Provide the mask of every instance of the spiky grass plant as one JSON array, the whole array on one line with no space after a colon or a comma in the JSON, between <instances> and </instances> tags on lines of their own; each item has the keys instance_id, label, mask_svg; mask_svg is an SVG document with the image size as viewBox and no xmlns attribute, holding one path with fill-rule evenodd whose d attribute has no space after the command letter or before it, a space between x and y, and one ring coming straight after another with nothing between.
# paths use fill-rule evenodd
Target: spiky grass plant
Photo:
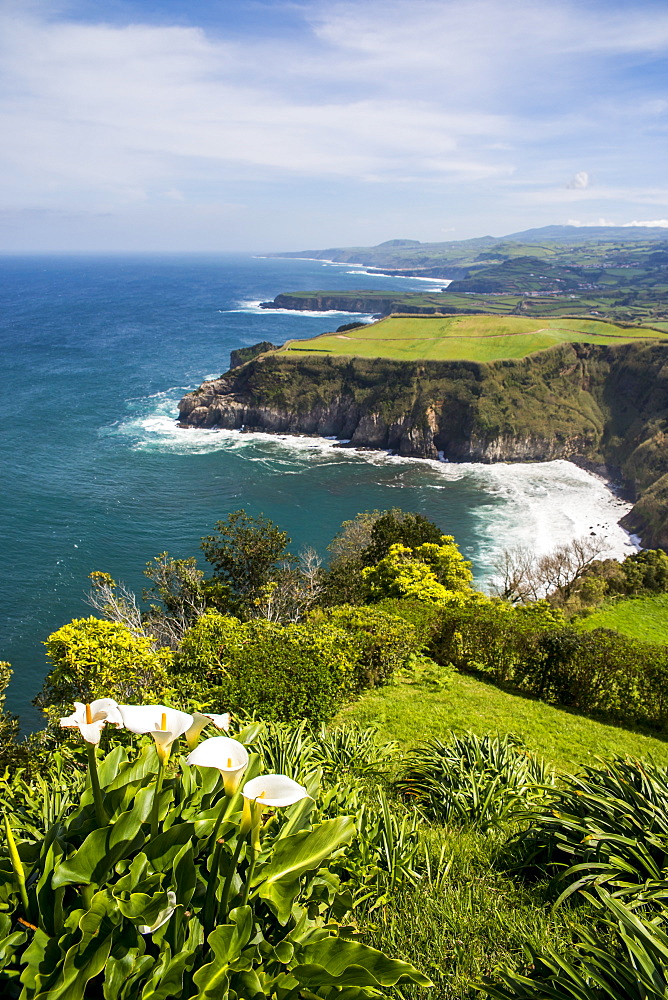
<instances>
[{"instance_id":1,"label":"spiky grass plant","mask_svg":"<svg viewBox=\"0 0 668 1000\"><path fill-rule=\"evenodd\" d=\"M395 785L400 794L419 805L428 815L447 826L469 827L484 831L508 822L542 796L553 781L553 776L543 761L532 753L514 735L498 736L486 735L481 737L471 732L460 734L451 732L447 743L437 739L430 740L407 755L405 766Z\"/></svg>"},{"instance_id":2,"label":"spiky grass plant","mask_svg":"<svg viewBox=\"0 0 668 1000\"><path fill-rule=\"evenodd\" d=\"M593 884L607 884L612 893L630 899L641 893L646 897L665 896L668 885L665 880L668 863L668 769L630 758L620 758L585 768L581 776L569 776L540 807L527 812L528 829L516 835L509 845L513 868L529 876L553 878L555 887L563 889L561 898Z\"/></svg>"},{"instance_id":3,"label":"spiky grass plant","mask_svg":"<svg viewBox=\"0 0 668 1000\"><path fill-rule=\"evenodd\" d=\"M668 909L664 908L656 915L638 914L600 888L597 894L603 909L603 916L590 931L582 931L573 949L566 955L552 947L539 951L528 948L528 966L525 971L505 970L493 979L486 979L481 989L495 1000L617 1000L665 1000L668 993Z\"/></svg>"}]
</instances>

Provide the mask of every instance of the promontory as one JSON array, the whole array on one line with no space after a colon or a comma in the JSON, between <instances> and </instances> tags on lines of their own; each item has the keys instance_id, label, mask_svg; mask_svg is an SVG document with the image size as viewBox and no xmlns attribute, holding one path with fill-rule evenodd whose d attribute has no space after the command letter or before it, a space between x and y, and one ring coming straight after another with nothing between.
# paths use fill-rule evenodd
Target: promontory
<instances>
[{"instance_id":1,"label":"promontory","mask_svg":"<svg viewBox=\"0 0 668 1000\"><path fill-rule=\"evenodd\" d=\"M335 437L350 447L388 449L401 455L458 462L543 461L561 458L606 468L610 476L624 482L637 503L622 523L642 536L643 545L668 547L668 336L659 330L620 327L600 321L562 318L538 321L523 317L391 317L377 323L268 349L265 344L236 358L239 364L185 396L179 405L181 427L219 428Z\"/></svg>"}]
</instances>

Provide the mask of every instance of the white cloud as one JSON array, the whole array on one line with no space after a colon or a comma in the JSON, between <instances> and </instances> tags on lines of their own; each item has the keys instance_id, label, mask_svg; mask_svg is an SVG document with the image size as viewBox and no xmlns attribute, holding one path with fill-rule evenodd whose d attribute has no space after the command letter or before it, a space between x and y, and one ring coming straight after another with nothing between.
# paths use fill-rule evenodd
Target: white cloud
<instances>
[{"instance_id":1,"label":"white cloud","mask_svg":"<svg viewBox=\"0 0 668 1000\"><path fill-rule=\"evenodd\" d=\"M642 205L668 205L656 143L667 103L654 78L633 88L626 77L668 45L668 10L642 2L634 7L546 0L319 0L291 8L291 17L304 17L303 30L277 38L166 24L79 23L52 12L50 0L32 0L24 7L14 0L0 17L0 203L14 207L133 213L155 203L170 211L199 204L254 204L257 197L287 199L300 211L304 189L351 193L350 218L359 219L360 185L369 191L378 220L392 218L393 197L417 202L425 189L447 200L446 213L462 232L462 220L476 211L488 232L487 212L505 204L506 215L522 207L549 212L552 205L597 201L594 211L618 214L617 203L634 204L625 215L646 213ZM563 181L580 162L588 165L565 186Z\"/></svg>"},{"instance_id":2,"label":"white cloud","mask_svg":"<svg viewBox=\"0 0 668 1000\"><path fill-rule=\"evenodd\" d=\"M583 190L589 187L589 174L585 171L580 171L570 180L566 186L568 189L579 190Z\"/></svg>"},{"instance_id":3,"label":"white cloud","mask_svg":"<svg viewBox=\"0 0 668 1000\"><path fill-rule=\"evenodd\" d=\"M622 224L625 227L645 227L668 228L668 219L657 219L659 220L641 221L634 221Z\"/></svg>"}]
</instances>

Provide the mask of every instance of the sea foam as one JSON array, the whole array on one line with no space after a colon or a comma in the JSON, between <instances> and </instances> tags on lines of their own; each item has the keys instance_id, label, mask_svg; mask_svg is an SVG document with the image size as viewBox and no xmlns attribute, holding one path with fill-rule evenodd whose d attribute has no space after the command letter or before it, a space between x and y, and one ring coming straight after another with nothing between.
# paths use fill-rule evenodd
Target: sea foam
<instances>
[{"instance_id":1,"label":"sea foam","mask_svg":"<svg viewBox=\"0 0 668 1000\"><path fill-rule=\"evenodd\" d=\"M176 398L174 388L160 396L133 403L134 414L103 431L123 438L132 450L180 455L202 455L216 452L248 462L263 464L269 471L283 475L306 475L316 466L361 464L378 469L378 485L405 495L393 497L387 505L416 509L423 490L438 491L443 495L443 523L447 523L448 493L456 482L471 489L479 499L470 511L475 525L475 542L465 554L474 555L479 584L490 577L491 569L503 550L523 544L539 554L584 535L601 541L604 557L621 559L638 548L638 542L617 523L632 505L618 497L604 479L562 459L543 463L455 463L398 456L382 451L340 447L341 442L328 438L219 429L179 428L174 418Z\"/></svg>"}]
</instances>

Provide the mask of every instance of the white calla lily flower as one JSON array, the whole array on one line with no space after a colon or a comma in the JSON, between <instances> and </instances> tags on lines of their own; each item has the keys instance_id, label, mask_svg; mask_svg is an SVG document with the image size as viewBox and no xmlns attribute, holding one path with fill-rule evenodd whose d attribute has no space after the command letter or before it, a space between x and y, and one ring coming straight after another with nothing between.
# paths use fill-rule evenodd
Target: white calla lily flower
<instances>
[{"instance_id":1,"label":"white calla lily flower","mask_svg":"<svg viewBox=\"0 0 668 1000\"><path fill-rule=\"evenodd\" d=\"M60 718L60 726L64 728L79 728L84 741L94 745L99 744L102 730L107 722L121 728L124 724L119 707L115 700L108 698L102 698L87 704L74 702L75 712L69 717Z\"/></svg>"},{"instance_id":2,"label":"white calla lily flower","mask_svg":"<svg viewBox=\"0 0 668 1000\"><path fill-rule=\"evenodd\" d=\"M185 733L186 740L190 749L194 748L202 731L207 725L212 724L218 729L227 732L230 726L231 716L229 712L222 714L193 712L193 723L189 729Z\"/></svg>"},{"instance_id":3,"label":"white calla lily flower","mask_svg":"<svg viewBox=\"0 0 668 1000\"><path fill-rule=\"evenodd\" d=\"M209 738L198 745L186 758L186 762L191 765L216 768L220 771L223 777L226 795L232 795L237 790L242 776L248 765L249 755L244 745L238 741L228 737L221 736Z\"/></svg>"},{"instance_id":4,"label":"white calla lily flower","mask_svg":"<svg viewBox=\"0 0 668 1000\"><path fill-rule=\"evenodd\" d=\"M287 776L279 774L266 774L252 779L245 784L242 790L242 794L246 799L271 807L286 807L306 798L308 794L306 788Z\"/></svg>"},{"instance_id":5,"label":"white calla lily flower","mask_svg":"<svg viewBox=\"0 0 668 1000\"><path fill-rule=\"evenodd\" d=\"M158 915L153 925L138 925L139 934L145 935L154 933L168 921L175 911L177 907L176 893L172 890L167 890L168 904Z\"/></svg>"},{"instance_id":6,"label":"white calla lily flower","mask_svg":"<svg viewBox=\"0 0 668 1000\"><path fill-rule=\"evenodd\" d=\"M132 732L139 734L151 734L155 741L158 754L162 763L166 763L169 758L173 742L187 731L193 725L193 715L161 705L138 706L120 705L119 710L126 728Z\"/></svg>"}]
</instances>

